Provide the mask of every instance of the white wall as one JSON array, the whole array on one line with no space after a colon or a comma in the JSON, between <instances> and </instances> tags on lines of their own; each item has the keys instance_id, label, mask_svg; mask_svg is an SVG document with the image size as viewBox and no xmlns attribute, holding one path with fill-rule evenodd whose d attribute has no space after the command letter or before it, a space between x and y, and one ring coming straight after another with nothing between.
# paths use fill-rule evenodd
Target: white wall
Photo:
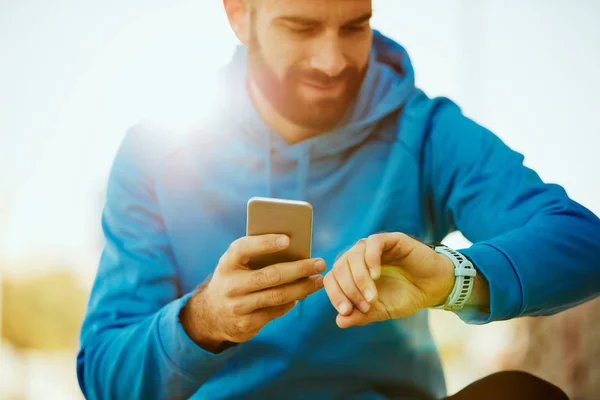
<instances>
[{"instance_id":1,"label":"white wall","mask_svg":"<svg viewBox=\"0 0 600 400\"><path fill-rule=\"evenodd\" d=\"M527 163L540 172L544 179L563 184L572 196L600 214L600 125L598 121L600 104L600 1L528 1L488 2L480 14L485 22L482 38L473 53L485 74L479 82L482 106L476 115L514 147L525 154ZM474 96L471 101L478 101Z\"/></svg>"}]
</instances>

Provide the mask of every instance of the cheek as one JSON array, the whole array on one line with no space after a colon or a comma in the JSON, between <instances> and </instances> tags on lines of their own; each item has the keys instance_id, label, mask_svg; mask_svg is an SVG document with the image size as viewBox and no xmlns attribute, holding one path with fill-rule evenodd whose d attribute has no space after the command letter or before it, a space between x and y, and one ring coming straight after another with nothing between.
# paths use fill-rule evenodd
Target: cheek
<instances>
[{"instance_id":1,"label":"cheek","mask_svg":"<svg viewBox=\"0 0 600 400\"><path fill-rule=\"evenodd\" d=\"M367 66L370 56L372 45L372 32L370 31L368 35L362 35L358 37L349 37L344 39L344 53L351 65L357 67L361 70Z\"/></svg>"},{"instance_id":2,"label":"cheek","mask_svg":"<svg viewBox=\"0 0 600 400\"><path fill-rule=\"evenodd\" d=\"M292 73L295 67L301 64L305 49L306 48L295 42L287 40L280 35L274 34L266 38L261 44L261 52L264 60L268 67L276 76L280 80L282 80Z\"/></svg>"}]
</instances>

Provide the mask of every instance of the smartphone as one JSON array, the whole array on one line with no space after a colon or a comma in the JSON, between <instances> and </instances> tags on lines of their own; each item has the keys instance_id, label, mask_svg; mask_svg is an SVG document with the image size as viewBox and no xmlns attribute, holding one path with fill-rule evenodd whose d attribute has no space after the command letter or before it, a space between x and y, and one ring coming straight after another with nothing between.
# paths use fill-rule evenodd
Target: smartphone
<instances>
[{"instance_id":1,"label":"smartphone","mask_svg":"<svg viewBox=\"0 0 600 400\"><path fill-rule=\"evenodd\" d=\"M259 269L271 265L311 258L313 215L313 207L309 202L260 197L252 197L247 204L247 223L246 230L247 236L251 236L267 234L286 234L290 239L290 244L287 249L274 253L255 257L249 261L249 266L253 269Z\"/></svg>"}]
</instances>

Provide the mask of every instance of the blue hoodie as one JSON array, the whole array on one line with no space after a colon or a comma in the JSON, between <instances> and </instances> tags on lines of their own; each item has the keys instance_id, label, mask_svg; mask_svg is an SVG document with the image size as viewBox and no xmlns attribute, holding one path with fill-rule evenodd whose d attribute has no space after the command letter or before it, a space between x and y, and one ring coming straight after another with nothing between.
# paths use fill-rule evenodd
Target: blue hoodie
<instances>
[{"instance_id":1,"label":"blue hoodie","mask_svg":"<svg viewBox=\"0 0 600 400\"><path fill-rule=\"evenodd\" d=\"M401 231L425 241L438 241L458 229L475 245L463 251L490 283L490 313L457 312L468 324L555 313L597 296L600 290L600 221L588 210L571 200L560 186L544 184L535 172L523 166L523 157L506 146L490 132L462 115L458 107L446 99L430 99L415 87L413 69L404 48L375 31L370 67L356 102L339 128L292 146L263 123L245 91L245 52L242 47L222 74L221 95L210 118L173 141L173 132L148 123L130 129L117 155L109 181L102 223L106 241L82 329L77 371L82 391L90 399L340 398L355 399L418 398L419 394L444 397L445 385L440 361L428 327L428 312L424 309L407 318L340 330L335 323L336 312L323 290L309 297L288 314L266 325L255 338L215 355L191 342L177 317L196 286L209 276L230 243L245 234L246 202L252 195L311 201L314 207L313 257L324 257L330 269L336 257L358 240L380 231Z\"/></svg>"}]
</instances>

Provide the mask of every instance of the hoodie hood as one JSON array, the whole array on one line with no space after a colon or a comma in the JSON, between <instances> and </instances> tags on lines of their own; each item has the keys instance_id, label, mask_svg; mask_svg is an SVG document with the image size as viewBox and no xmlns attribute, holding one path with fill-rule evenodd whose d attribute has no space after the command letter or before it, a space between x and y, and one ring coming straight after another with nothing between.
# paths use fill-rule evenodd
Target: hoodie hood
<instances>
[{"instance_id":1,"label":"hoodie hood","mask_svg":"<svg viewBox=\"0 0 600 400\"><path fill-rule=\"evenodd\" d=\"M246 89L247 67L247 50L245 46L238 47L230 64L223 69L221 76L222 82L221 87L227 88L222 92L221 106L238 130L248 136L261 147L269 144L270 150L276 151L285 157L296 159L304 157L308 147L313 158L327 157L359 144L371 134L382 119L399 110L415 90L414 71L408 55L404 48L374 29L373 31L373 42L368 70L356 100L343 121L333 130L295 144L290 144L264 122L254 107Z\"/></svg>"}]
</instances>

